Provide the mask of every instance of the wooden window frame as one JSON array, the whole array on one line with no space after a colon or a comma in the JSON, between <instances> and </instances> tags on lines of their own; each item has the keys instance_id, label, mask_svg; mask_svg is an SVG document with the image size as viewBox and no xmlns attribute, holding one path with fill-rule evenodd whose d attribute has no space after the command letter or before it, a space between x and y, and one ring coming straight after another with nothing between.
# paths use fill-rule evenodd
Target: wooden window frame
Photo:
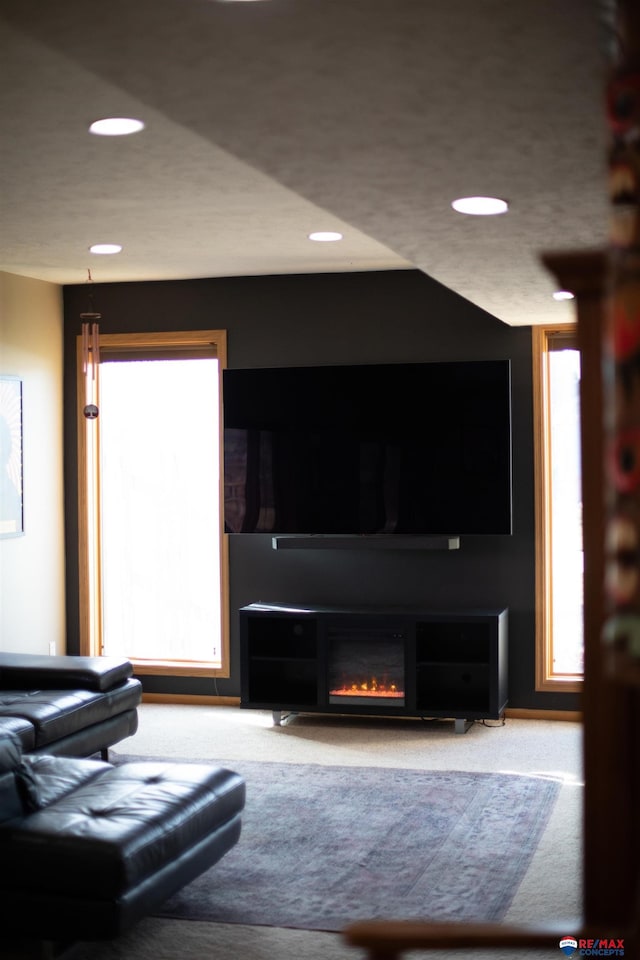
<instances>
[{"instance_id":1,"label":"wooden window frame","mask_svg":"<svg viewBox=\"0 0 640 960\"><path fill-rule=\"evenodd\" d=\"M160 333L99 334L99 349L110 356L155 352L171 356L184 356L213 349L219 365L219 424L220 470L219 487L220 519L220 580L221 664L181 661L132 661L136 674L202 677L230 677L229 622L229 583L228 536L224 531L223 437L222 373L227 363L226 330L203 330ZM76 358L77 373L78 497L80 655L101 655L103 646L100 524L99 507L100 501L99 472L97 468L100 436L100 418L89 421L84 417L82 399L85 394L82 336L78 336ZM98 509L92 513L92 504Z\"/></svg>"},{"instance_id":2,"label":"wooden window frame","mask_svg":"<svg viewBox=\"0 0 640 960\"><path fill-rule=\"evenodd\" d=\"M551 482L549 368L549 343L552 338L576 337L576 326L572 324L561 324L553 326L541 325L532 327L534 460L535 506L535 657L536 691L559 692L582 692L583 678L575 674L564 675L553 672L553 645L552 622L553 602L552 579Z\"/></svg>"}]
</instances>

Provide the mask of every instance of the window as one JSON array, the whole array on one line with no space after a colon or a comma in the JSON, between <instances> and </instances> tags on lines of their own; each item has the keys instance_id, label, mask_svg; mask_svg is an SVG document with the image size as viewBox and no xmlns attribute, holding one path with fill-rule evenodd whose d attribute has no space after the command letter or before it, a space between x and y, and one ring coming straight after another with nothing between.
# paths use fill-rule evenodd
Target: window
<instances>
[{"instance_id":1,"label":"window","mask_svg":"<svg viewBox=\"0 0 640 960\"><path fill-rule=\"evenodd\" d=\"M99 418L87 421L79 412L80 480L81 652L126 657L133 661L137 673L166 673L180 675L228 675L228 632L226 539L223 532L221 498L221 372L225 358L225 332L207 331L193 333L100 335L100 363L97 375ZM79 343L79 396L83 396L82 347Z\"/></svg>"},{"instance_id":2,"label":"window","mask_svg":"<svg viewBox=\"0 0 640 960\"><path fill-rule=\"evenodd\" d=\"M536 524L536 690L576 691L580 689L583 671L583 566L579 387L580 383L580 358L573 327L533 327Z\"/></svg>"}]
</instances>

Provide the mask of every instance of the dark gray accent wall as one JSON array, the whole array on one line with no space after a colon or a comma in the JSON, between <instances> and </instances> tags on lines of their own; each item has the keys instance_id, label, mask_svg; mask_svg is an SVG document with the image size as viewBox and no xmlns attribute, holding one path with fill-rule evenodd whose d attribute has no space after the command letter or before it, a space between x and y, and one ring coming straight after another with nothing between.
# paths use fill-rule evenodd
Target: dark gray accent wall
<instances>
[{"instance_id":1,"label":"dark gray accent wall","mask_svg":"<svg viewBox=\"0 0 640 960\"><path fill-rule=\"evenodd\" d=\"M228 367L447 360L511 359L512 371L513 439L513 535L509 537L462 537L459 551L375 550L273 550L269 535L231 535L230 543L231 678L212 680L164 677L143 677L146 692L239 696L239 664L238 607L254 601L326 604L405 604L439 608L508 606L510 611L509 703L511 707L578 710L578 695L535 692L535 566L532 413L531 329L507 326L417 270L389 272L253 277L92 285L93 307L102 313L102 333L216 328L228 330ZM64 288L65 332L65 454L67 537L67 595L70 653L78 650L77 477L76 439L75 339L81 328L80 313L89 309L87 283Z\"/></svg>"}]
</instances>

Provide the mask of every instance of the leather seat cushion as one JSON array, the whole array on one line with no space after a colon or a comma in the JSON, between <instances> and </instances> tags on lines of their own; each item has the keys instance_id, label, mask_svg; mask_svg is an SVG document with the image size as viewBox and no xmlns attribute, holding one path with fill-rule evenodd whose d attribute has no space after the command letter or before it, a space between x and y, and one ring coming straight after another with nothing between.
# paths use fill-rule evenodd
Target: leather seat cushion
<instances>
[{"instance_id":1,"label":"leather seat cushion","mask_svg":"<svg viewBox=\"0 0 640 960\"><path fill-rule=\"evenodd\" d=\"M141 685L138 680L129 679L118 687L104 692L98 692L82 689L55 689L0 690L0 719L7 717L19 718L30 722L34 729L35 743L26 749L36 748L61 739L75 732L105 720L115 715L138 706L141 695Z\"/></svg>"},{"instance_id":2,"label":"leather seat cushion","mask_svg":"<svg viewBox=\"0 0 640 960\"><path fill-rule=\"evenodd\" d=\"M46 806L22 820L0 826L0 857L3 867L0 885L62 895L91 896L98 899L119 897L238 815L245 805L245 784L238 773L210 765L144 761L127 763L114 767L95 761L75 760L77 778L84 767L88 779L68 790L67 772L70 761L66 758L32 758Z\"/></svg>"}]
</instances>

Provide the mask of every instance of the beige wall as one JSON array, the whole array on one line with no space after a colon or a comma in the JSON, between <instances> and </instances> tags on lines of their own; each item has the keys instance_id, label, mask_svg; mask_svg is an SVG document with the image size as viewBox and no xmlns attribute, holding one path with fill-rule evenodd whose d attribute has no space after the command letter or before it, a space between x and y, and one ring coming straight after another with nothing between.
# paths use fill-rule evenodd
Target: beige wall
<instances>
[{"instance_id":1,"label":"beige wall","mask_svg":"<svg viewBox=\"0 0 640 960\"><path fill-rule=\"evenodd\" d=\"M23 382L24 536L0 539L0 650L47 654L53 641L57 652L65 653L64 525L63 520L63 338L62 291L58 285L0 272L0 374L18 376Z\"/></svg>"}]
</instances>

